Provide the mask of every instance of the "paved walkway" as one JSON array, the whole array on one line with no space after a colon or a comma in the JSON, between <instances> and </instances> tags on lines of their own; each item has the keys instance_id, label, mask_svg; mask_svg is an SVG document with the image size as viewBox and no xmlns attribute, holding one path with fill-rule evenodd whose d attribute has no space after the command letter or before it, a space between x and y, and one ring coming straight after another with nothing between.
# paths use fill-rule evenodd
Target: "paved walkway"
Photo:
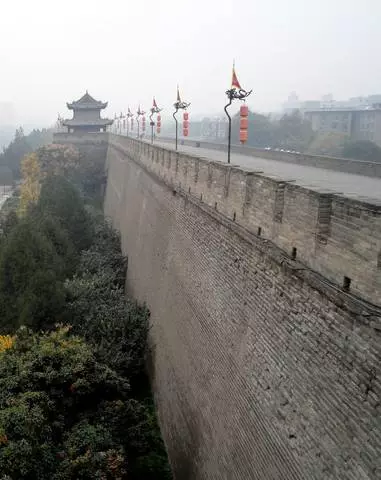
<instances>
[{"instance_id":1,"label":"paved walkway","mask_svg":"<svg viewBox=\"0 0 381 480\"><path fill-rule=\"evenodd\" d=\"M335 171L272 160L232 153L231 156L231 164L240 166L284 179L289 181L294 180L296 184L307 187L322 189L344 194L345 196L357 198L379 204L381 203L381 178L372 178L353 174L343 173ZM179 145L179 151L189 154L223 162L227 162L227 153L216 150ZM155 144L169 149L173 148L171 144L166 142L160 143L156 142Z\"/></svg>"}]
</instances>

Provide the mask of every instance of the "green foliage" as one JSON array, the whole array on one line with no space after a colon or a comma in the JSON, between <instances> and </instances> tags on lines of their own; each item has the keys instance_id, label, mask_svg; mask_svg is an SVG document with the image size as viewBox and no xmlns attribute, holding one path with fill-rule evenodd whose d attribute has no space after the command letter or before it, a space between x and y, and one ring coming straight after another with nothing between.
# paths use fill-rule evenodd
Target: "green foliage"
<instances>
[{"instance_id":1,"label":"green foliage","mask_svg":"<svg viewBox=\"0 0 381 480\"><path fill-rule=\"evenodd\" d=\"M276 141L279 147L289 150L303 151L308 147L314 136L310 123L304 120L298 109L296 111L288 115L284 115L279 121L277 128L277 132Z\"/></svg>"},{"instance_id":2,"label":"green foliage","mask_svg":"<svg viewBox=\"0 0 381 480\"><path fill-rule=\"evenodd\" d=\"M90 218L85 209L84 203L75 187L66 179L61 176L50 175L46 178L42 186L38 203L37 205L40 210L47 213L58 220L63 228L67 231L71 240L78 251L88 248L92 240L92 226Z\"/></svg>"},{"instance_id":3,"label":"green foliage","mask_svg":"<svg viewBox=\"0 0 381 480\"><path fill-rule=\"evenodd\" d=\"M42 172L47 175L61 175L67 178L72 178L79 167L79 163L80 155L78 149L73 145L48 144L39 148L36 153L39 163Z\"/></svg>"},{"instance_id":4,"label":"green foliage","mask_svg":"<svg viewBox=\"0 0 381 480\"><path fill-rule=\"evenodd\" d=\"M20 169L21 161L25 155L30 153L41 146L51 141L52 137L52 132L46 129L40 130L33 130L29 135L25 135L22 127L16 130L14 139L11 142L3 151L0 155L0 165L4 165L10 167L16 179L20 177Z\"/></svg>"},{"instance_id":5,"label":"green foliage","mask_svg":"<svg viewBox=\"0 0 381 480\"><path fill-rule=\"evenodd\" d=\"M269 146L274 148L276 147L291 150L303 151L311 141L313 137L312 129L310 124L302 118L300 112L296 111L289 115L285 115L278 121L272 121L270 117L249 111L248 122L248 140L246 145L263 148ZM239 113L233 117L232 124L232 143L239 144L239 126L240 120Z\"/></svg>"},{"instance_id":6,"label":"green foliage","mask_svg":"<svg viewBox=\"0 0 381 480\"><path fill-rule=\"evenodd\" d=\"M0 261L0 307L2 314L0 320L0 325L3 331L9 332L23 324L29 325L35 328L44 328L53 324L61 318L65 298L64 294L63 283L65 268L64 258L57 253L54 246L39 225L28 218L14 227L3 243Z\"/></svg>"},{"instance_id":7,"label":"green foliage","mask_svg":"<svg viewBox=\"0 0 381 480\"><path fill-rule=\"evenodd\" d=\"M43 183L37 205L30 208L21 220L13 219L2 238L0 257L0 333L12 333L21 325L26 325L35 331L48 330L52 333L33 333L24 327L17 331L16 339L3 336L0 357L0 471L5 478L51 480L97 479L168 480L172 477L158 426L145 369L149 311L125 296L124 288L127 260L121 253L119 236L104 219L102 215L85 206L75 187L66 178L49 175ZM70 323L70 329L53 330L58 323Z\"/></svg>"},{"instance_id":8,"label":"green foliage","mask_svg":"<svg viewBox=\"0 0 381 480\"><path fill-rule=\"evenodd\" d=\"M127 262L126 258L121 254L119 236L106 221L97 222L93 239L93 244L89 249L82 252L74 278L66 281L68 308L74 332L81 335L94 345L100 358L121 374L135 377L144 371L146 340L148 330L148 310L135 302L127 299L124 293L124 285Z\"/></svg>"},{"instance_id":9,"label":"green foliage","mask_svg":"<svg viewBox=\"0 0 381 480\"><path fill-rule=\"evenodd\" d=\"M347 140L347 136L342 133L324 132L326 133L318 134L310 144L308 149L308 153L312 154L321 155L325 155L338 157L342 155L343 148Z\"/></svg>"},{"instance_id":10,"label":"green foliage","mask_svg":"<svg viewBox=\"0 0 381 480\"><path fill-rule=\"evenodd\" d=\"M128 382L104 365L97 361L90 347L79 338L67 335L67 329L60 329L47 335L32 334L24 329L19 331L14 346L0 354L0 430L1 434L0 457L0 472L13 478L32 480L114 478L123 478L127 464L123 445L118 443L118 436L113 434L113 426L102 420L103 411L111 410L115 402L128 404ZM125 414L123 420L131 424Z\"/></svg>"},{"instance_id":11,"label":"green foliage","mask_svg":"<svg viewBox=\"0 0 381 480\"><path fill-rule=\"evenodd\" d=\"M248 122L249 122L248 129L248 139L247 146L264 147L276 144L276 125L266 116L249 111ZM239 113L232 118L232 143L239 144L239 128L240 120Z\"/></svg>"},{"instance_id":12,"label":"green foliage","mask_svg":"<svg viewBox=\"0 0 381 480\"><path fill-rule=\"evenodd\" d=\"M347 141L344 146L342 151L342 155L347 158L349 158L367 161L376 162L381 162L381 147L374 143L368 140L362 140L360 141Z\"/></svg>"},{"instance_id":13,"label":"green foliage","mask_svg":"<svg viewBox=\"0 0 381 480\"><path fill-rule=\"evenodd\" d=\"M77 173L77 182L80 186L81 189L88 200L95 199L100 196L101 187L106 184L106 177L104 161L104 157L95 151L89 149L86 154L81 156Z\"/></svg>"}]
</instances>

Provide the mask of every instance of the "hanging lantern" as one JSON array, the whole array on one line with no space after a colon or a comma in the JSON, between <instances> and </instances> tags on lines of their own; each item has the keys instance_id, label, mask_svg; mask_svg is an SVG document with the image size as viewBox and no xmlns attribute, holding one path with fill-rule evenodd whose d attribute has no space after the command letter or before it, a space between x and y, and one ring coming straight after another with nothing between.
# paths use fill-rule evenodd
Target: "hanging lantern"
<instances>
[{"instance_id":1,"label":"hanging lantern","mask_svg":"<svg viewBox=\"0 0 381 480\"><path fill-rule=\"evenodd\" d=\"M246 142L248 138L248 134L247 130L240 130L240 143L242 143L242 144Z\"/></svg>"},{"instance_id":2,"label":"hanging lantern","mask_svg":"<svg viewBox=\"0 0 381 480\"><path fill-rule=\"evenodd\" d=\"M189 116L188 112L184 112L183 115L183 136L186 137L189 135Z\"/></svg>"},{"instance_id":3,"label":"hanging lantern","mask_svg":"<svg viewBox=\"0 0 381 480\"><path fill-rule=\"evenodd\" d=\"M243 144L247 141L248 137L248 107L246 104L242 104L240 108L240 133L239 135L240 143Z\"/></svg>"},{"instance_id":4,"label":"hanging lantern","mask_svg":"<svg viewBox=\"0 0 381 480\"><path fill-rule=\"evenodd\" d=\"M248 117L248 106L246 104L242 104L244 105L241 105L240 110L240 116L243 117Z\"/></svg>"},{"instance_id":5,"label":"hanging lantern","mask_svg":"<svg viewBox=\"0 0 381 480\"><path fill-rule=\"evenodd\" d=\"M142 118L142 131L145 132L146 126L146 120L144 116Z\"/></svg>"},{"instance_id":6,"label":"hanging lantern","mask_svg":"<svg viewBox=\"0 0 381 480\"><path fill-rule=\"evenodd\" d=\"M247 130L248 128L248 118L246 117L241 117L240 122L240 129Z\"/></svg>"},{"instance_id":7,"label":"hanging lantern","mask_svg":"<svg viewBox=\"0 0 381 480\"><path fill-rule=\"evenodd\" d=\"M161 116L159 113L157 116L157 122L161 122Z\"/></svg>"}]
</instances>

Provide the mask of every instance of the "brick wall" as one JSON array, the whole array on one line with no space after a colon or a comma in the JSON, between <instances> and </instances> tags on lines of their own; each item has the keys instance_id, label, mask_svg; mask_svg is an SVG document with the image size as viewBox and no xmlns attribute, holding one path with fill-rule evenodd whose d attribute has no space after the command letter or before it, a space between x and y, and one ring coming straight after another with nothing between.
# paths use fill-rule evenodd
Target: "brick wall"
<instances>
[{"instance_id":1,"label":"brick wall","mask_svg":"<svg viewBox=\"0 0 381 480\"><path fill-rule=\"evenodd\" d=\"M321 155L315 155L272 150L266 150L262 148L240 145L232 145L232 152L242 154L248 156L257 157L284 162L348 173L381 178L381 163L362 160L358 160L338 157L332 157ZM181 139L181 144L196 147L226 151L226 144L201 140ZM174 143L174 139L169 137L160 137L160 142ZM378 119L381 125L381 113Z\"/></svg>"},{"instance_id":2,"label":"brick wall","mask_svg":"<svg viewBox=\"0 0 381 480\"><path fill-rule=\"evenodd\" d=\"M135 297L148 303L152 314L152 348L151 368L161 425L176 478L181 480L216 479L296 479L343 480L376 479L381 475L380 383L381 331L380 289L380 207L305 189L280 180L180 154L123 137L111 136L107 158L108 182L104 209L122 234L123 249L129 256L128 287ZM341 288L344 274L351 279L350 293Z\"/></svg>"}]
</instances>

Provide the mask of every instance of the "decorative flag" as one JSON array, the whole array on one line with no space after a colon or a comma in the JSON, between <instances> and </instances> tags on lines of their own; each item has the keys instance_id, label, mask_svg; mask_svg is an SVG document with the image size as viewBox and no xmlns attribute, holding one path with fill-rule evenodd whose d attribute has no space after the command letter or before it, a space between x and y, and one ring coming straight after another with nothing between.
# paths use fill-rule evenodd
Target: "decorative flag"
<instances>
[{"instance_id":1,"label":"decorative flag","mask_svg":"<svg viewBox=\"0 0 381 480\"><path fill-rule=\"evenodd\" d=\"M153 101L153 107L156 108L157 108L157 104L154 96Z\"/></svg>"},{"instance_id":2,"label":"decorative flag","mask_svg":"<svg viewBox=\"0 0 381 480\"><path fill-rule=\"evenodd\" d=\"M232 76L232 88L236 88L241 90L241 86L238 80L237 76L235 72L235 67L233 63Z\"/></svg>"},{"instance_id":3,"label":"decorative flag","mask_svg":"<svg viewBox=\"0 0 381 480\"><path fill-rule=\"evenodd\" d=\"M177 102L181 103L181 99L179 91L179 86L177 86Z\"/></svg>"}]
</instances>

